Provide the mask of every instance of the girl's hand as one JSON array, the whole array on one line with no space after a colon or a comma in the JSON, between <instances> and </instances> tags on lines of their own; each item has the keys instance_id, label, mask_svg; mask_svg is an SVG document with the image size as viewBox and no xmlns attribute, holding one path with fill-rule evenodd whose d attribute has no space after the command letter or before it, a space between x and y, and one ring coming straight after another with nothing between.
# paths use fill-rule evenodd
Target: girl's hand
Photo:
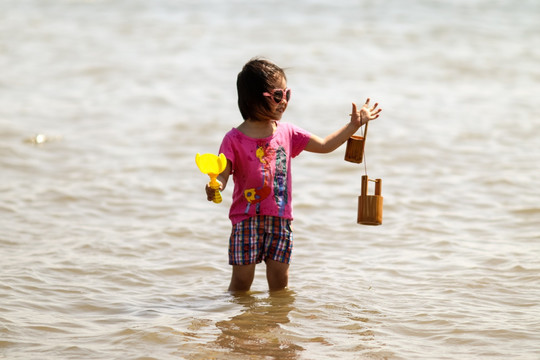
<instances>
[{"instance_id":1,"label":"girl's hand","mask_svg":"<svg viewBox=\"0 0 540 360\"><path fill-rule=\"evenodd\" d=\"M207 200L209 201L213 201L215 196L215 189L213 189L207 184L206 183L205 189L207 196ZM219 191L222 191L224 187L223 188L223 184L221 181L217 180L217 181L220 185Z\"/></svg>"},{"instance_id":2,"label":"girl's hand","mask_svg":"<svg viewBox=\"0 0 540 360\"><path fill-rule=\"evenodd\" d=\"M379 113L383 110L381 108L377 109L379 103L375 103L371 108L369 104L370 99L368 98L362 108L358 111L355 103L352 103L351 122L355 124L356 126L360 127L365 124L369 121L373 120L379 117Z\"/></svg>"}]
</instances>

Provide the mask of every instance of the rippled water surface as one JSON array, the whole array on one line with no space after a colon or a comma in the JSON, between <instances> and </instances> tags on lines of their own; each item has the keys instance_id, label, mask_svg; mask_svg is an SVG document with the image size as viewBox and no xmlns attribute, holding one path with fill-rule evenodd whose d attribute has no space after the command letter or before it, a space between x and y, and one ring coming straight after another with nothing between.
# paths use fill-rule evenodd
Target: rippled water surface
<instances>
[{"instance_id":1,"label":"rippled water surface","mask_svg":"<svg viewBox=\"0 0 540 360\"><path fill-rule=\"evenodd\" d=\"M373 1L241 1L3 0L0 4L0 252L0 359L538 359L540 355L540 182L538 178L540 110L540 4L536 1L439 0ZM264 56L286 68L293 97L284 118L322 137L346 124L352 100L360 103L370 96L384 108L381 118L370 124L364 165L344 162L344 146L329 155L303 154L294 161L295 244L289 290L268 294L263 265L259 266L251 293L234 296L226 292L231 270L227 264L229 188L221 205L208 203L202 190L208 179L195 167L195 153L216 152L224 133L242 121L236 106L235 76L249 57ZM370 178L382 178L384 202L383 226L372 227L355 224L361 176L367 171Z\"/></svg>"}]
</instances>

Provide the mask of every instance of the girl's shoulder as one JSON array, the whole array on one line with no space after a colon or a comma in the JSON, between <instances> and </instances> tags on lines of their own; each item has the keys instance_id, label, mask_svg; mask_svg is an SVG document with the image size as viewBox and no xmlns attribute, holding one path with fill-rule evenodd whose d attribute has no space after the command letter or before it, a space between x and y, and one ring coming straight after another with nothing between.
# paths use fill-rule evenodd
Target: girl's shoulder
<instances>
[{"instance_id":1,"label":"girl's shoulder","mask_svg":"<svg viewBox=\"0 0 540 360\"><path fill-rule=\"evenodd\" d=\"M262 141L270 141L273 139L277 139L285 137L288 138L299 136L310 136L309 132L303 129L298 126L291 123L278 121L276 123L276 127L274 133L266 137L252 137L246 134L238 128L232 128L226 133L225 138L230 141L249 142L254 142L259 143Z\"/></svg>"},{"instance_id":2,"label":"girl's shoulder","mask_svg":"<svg viewBox=\"0 0 540 360\"><path fill-rule=\"evenodd\" d=\"M281 132L289 135L294 137L298 136L303 137L310 137L311 133L296 125L291 123L284 122L280 122L278 127L278 131L282 131Z\"/></svg>"},{"instance_id":3,"label":"girl's shoulder","mask_svg":"<svg viewBox=\"0 0 540 360\"><path fill-rule=\"evenodd\" d=\"M291 133L297 131L303 131L303 129L302 129L296 125L293 124L288 122L281 122L281 121L277 123L278 127L277 125L276 133L278 132L287 133Z\"/></svg>"}]
</instances>

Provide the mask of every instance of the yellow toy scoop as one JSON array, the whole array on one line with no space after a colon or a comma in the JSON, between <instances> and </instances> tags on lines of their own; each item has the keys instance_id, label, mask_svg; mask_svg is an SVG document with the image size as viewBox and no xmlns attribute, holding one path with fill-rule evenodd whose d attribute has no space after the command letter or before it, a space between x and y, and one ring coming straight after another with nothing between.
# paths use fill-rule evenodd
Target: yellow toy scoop
<instances>
[{"instance_id":1,"label":"yellow toy scoop","mask_svg":"<svg viewBox=\"0 0 540 360\"><path fill-rule=\"evenodd\" d=\"M220 185L217 180L217 176L224 171L227 165L227 160L224 154L222 153L218 156L214 154L209 154L209 153L201 155L197 152L195 160L198 167L201 172L208 175L210 178L209 187L215 190L215 196L213 201L216 203L220 203L222 199L219 189L220 189Z\"/></svg>"}]
</instances>

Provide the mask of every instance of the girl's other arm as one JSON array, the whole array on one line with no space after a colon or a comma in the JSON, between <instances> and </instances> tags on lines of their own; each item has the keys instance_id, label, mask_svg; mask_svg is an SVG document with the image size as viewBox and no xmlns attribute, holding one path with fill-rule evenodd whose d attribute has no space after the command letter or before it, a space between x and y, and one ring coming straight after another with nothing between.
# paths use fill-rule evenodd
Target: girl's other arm
<instances>
[{"instance_id":1,"label":"girl's other arm","mask_svg":"<svg viewBox=\"0 0 540 360\"><path fill-rule=\"evenodd\" d=\"M217 180L220 184L220 191L223 191L226 187L231 171L232 165L230 160L227 160L227 165L224 171L218 175ZM213 201L214 199L215 194L215 190L211 189L207 184L205 188L205 189L207 196L207 200L209 201Z\"/></svg>"},{"instance_id":2,"label":"girl's other arm","mask_svg":"<svg viewBox=\"0 0 540 360\"><path fill-rule=\"evenodd\" d=\"M357 111L357 107L355 103L352 103L352 108L351 119L349 123L340 129L323 139L315 135L312 135L310 140L306 146L305 150L316 153L328 153L333 151L343 144L346 141L363 125L372 120L377 119L382 109L377 109L379 103L375 103L371 108L369 105L370 99L368 98L365 103L359 111Z\"/></svg>"}]
</instances>

